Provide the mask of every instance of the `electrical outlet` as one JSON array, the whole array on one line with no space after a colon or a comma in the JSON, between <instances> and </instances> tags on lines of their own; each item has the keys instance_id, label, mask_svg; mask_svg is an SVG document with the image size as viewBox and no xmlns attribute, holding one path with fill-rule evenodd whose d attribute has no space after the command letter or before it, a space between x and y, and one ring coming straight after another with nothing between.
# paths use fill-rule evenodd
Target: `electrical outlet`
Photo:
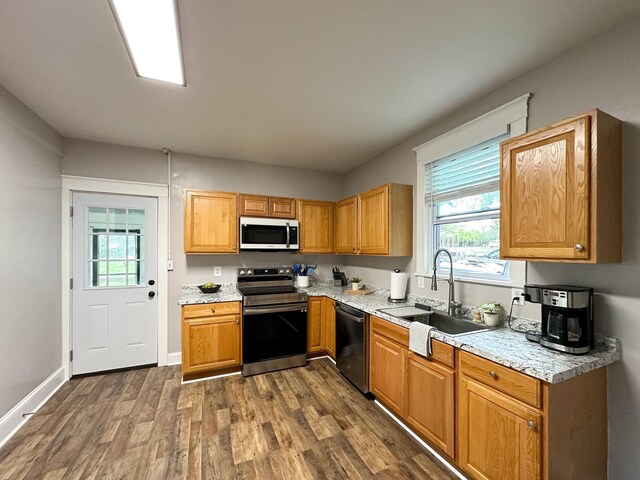
<instances>
[{"instance_id":1,"label":"electrical outlet","mask_svg":"<svg viewBox=\"0 0 640 480\"><path fill-rule=\"evenodd\" d=\"M167 262L167 270L169 271L173 271L174 269L174 261L172 259L168 259Z\"/></svg>"},{"instance_id":2,"label":"electrical outlet","mask_svg":"<svg viewBox=\"0 0 640 480\"><path fill-rule=\"evenodd\" d=\"M424 277L420 276L419 275L417 282L418 288L425 288Z\"/></svg>"},{"instance_id":3,"label":"electrical outlet","mask_svg":"<svg viewBox=\"0 0 640 480\"><path fill-rule=\"evenodd\" d=\"M213 276L215 277L219 277L222 276L222 267L220 266L214 266Z\"/></svg>"},{"instance_id":4,"label":"electrical outlet","mask_svg":"<svg viewBox=\"0 0 640 480\"><path fill-rule=\"evenodd\" d=\"M512 298L519 297L513 302L514 304L515 305L525 305L524 289L522 288L513 288L511 289L512 293Z\"/></svg>"}]
</instances>

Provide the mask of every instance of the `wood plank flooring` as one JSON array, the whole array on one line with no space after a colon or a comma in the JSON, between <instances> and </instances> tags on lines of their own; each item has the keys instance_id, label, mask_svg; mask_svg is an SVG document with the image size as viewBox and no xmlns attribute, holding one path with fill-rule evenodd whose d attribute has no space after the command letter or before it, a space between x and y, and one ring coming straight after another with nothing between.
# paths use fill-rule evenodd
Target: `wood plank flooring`
<instances>
[{"instance_id":1,"label":"wood plank flooring","mask_svg":"<svg viewBox=\"0 0 640 480\"><path fill-rule=\"evenodd\" d=\"M151 368L71 380L0 450L0 480L36 479L53 480L82 479L346 479L446 479L455 478L389 418L342 379L329 359L319 359L304 367L245 378L234 376L181 385L180 367Z\"/></svg>"}]
</instances>

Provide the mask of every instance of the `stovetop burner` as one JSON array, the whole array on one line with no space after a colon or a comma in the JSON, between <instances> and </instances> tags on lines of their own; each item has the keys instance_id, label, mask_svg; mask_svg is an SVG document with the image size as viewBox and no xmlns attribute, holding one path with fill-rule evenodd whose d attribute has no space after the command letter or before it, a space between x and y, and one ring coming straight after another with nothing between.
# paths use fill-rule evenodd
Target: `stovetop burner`
<instances>
[{"instance_id":1,"label":"stovetop burner","mask_svg":"<svg viewBox=\"0 0 640 480\"><path fill-rule=\"evenodd\" d=\"M293 278L290 267L265 267L253 268L246 267L238 269L237 287L243 298L243 306L270 305L278 305L305 302L307 301L307 293L293 286Z\"/></svg>"}]
</instances>

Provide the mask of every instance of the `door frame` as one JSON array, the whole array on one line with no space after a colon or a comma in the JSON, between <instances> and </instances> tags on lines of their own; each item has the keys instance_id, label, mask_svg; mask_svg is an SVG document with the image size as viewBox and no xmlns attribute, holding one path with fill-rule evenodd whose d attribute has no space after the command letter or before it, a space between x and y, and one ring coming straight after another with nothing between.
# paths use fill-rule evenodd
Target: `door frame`
<instances>
[{"instance_id":1,"label":"door frame","mask_svg":"<svg viewBox=\"0 0 640 480\"><path fill-rule=\"evenodd\" d=\"M61 298L62 340L61 363L64 369L65 379L69 380L71 373L70 350L72 343L71 335L72 315L71 289L70 285L72 261L72 225L70 211L72 204L72 192L97 193L142 196L156 198L158 202L157 262L158 268L157 296L158 304L157 352L158 356L158 366L168 365L168 279L167 258L169 235L168 227L169 203L168 185L65 175L61 175L61 207L62 211L61 256Z\"/></svg>"}]
</instances>

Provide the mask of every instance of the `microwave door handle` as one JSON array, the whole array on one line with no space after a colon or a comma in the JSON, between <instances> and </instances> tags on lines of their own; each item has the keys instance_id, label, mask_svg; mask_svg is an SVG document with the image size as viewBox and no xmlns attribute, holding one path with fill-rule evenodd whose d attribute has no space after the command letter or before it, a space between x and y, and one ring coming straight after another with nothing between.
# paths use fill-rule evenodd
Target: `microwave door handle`
<instances>
[{"instance_id":1,"label":"microwave door handle","mask_svg":"<svg viewBox=\"0 0 640 480\"><path fill-rule=\"evenodd\" d=\"M286 248L289 249L290 247L290 223L288 222L286 222Z\"/></svg>"}]
</instances>

